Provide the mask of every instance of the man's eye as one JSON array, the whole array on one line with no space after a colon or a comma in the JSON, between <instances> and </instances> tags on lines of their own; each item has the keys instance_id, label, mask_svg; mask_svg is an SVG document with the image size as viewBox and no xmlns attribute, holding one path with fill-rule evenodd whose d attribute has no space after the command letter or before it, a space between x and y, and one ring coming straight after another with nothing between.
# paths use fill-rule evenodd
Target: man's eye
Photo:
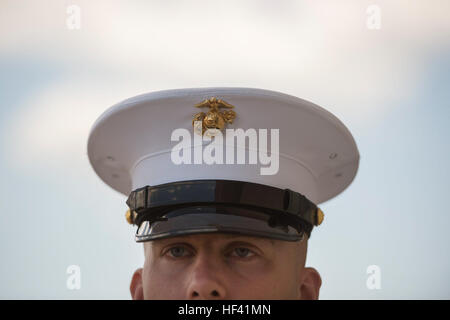
<instances>
[{"instance_id":1,"label":"man's eye","mask_svg":"<svg viewBox=\"0 0 450 320\"><path fill-rule=\"evenodd\" d=\"M242 258L247 258L253 256L254 254L250 249L243 247L238 247L233 249L232 256L236 256Z\"/></svg>"},{"instance_id":2,"label":"man's eye","mask_svg":"<svg viewBox=\"0 0 450 320\"><path fill-rule=\"evenodd\" d=\"M180 246L176 246L169 249L168 251L173 257L177 258L182 257L188 255L188 252L184 247Z\"/></svg>"}]
</instances>

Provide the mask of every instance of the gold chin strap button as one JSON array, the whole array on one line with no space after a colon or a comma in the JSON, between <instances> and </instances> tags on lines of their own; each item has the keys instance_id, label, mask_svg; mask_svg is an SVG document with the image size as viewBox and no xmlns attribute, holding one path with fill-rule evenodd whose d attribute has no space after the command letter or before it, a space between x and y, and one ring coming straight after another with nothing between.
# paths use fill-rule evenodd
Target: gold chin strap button
<instances>
[{"instance_id":1,"label":"gold chin strap button","mask_svg":"<svg viewBox=\"0 0 450 320\"><path fill-rule=\"evenodd\" d=\"M317 208L316 219L316 226L320 225L323 221L324 219L324 215L323 211L319 208Z\"/></svg>"},{"instance_id":2,"label":"gold chin strap button","mask_svg":"<svg viewBox=\"0 0 450 320\"><path fill-rule=\"evenodd\" d=\"M133 222L131 212L132 211L128 210L127 211L125 215L126 219L129 224L133 224Z\"/></svg>"}]
</instances>

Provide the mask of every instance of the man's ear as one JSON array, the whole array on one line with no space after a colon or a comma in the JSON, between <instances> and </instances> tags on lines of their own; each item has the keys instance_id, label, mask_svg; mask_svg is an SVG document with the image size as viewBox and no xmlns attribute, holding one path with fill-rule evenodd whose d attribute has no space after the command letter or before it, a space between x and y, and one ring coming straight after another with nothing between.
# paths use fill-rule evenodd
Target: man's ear
<instances>
[{"instance_id":1,"label":"man's ear","mask_svg":"<svg viewBox=\"0 0 450 320\"><path fill-rule=\"evenodd\" d=\"M301 299L308 300L317 300L319 297L319 292L322 282L320 275L314 268L308 267L303 269L303 280L300 289L300 293Z\"/></svg>"},{"instance_id":2,"label":"man's ear","mask_svg":"<svg viewBox=\"0 0 450 320\"><path fill-rule=\"evenodd\" d=\"M139 268L134 272L130 285L130 292L133 300L143 300L144 298L143 290L142 273L143 269Z\"/></svg>"}]
</instances>

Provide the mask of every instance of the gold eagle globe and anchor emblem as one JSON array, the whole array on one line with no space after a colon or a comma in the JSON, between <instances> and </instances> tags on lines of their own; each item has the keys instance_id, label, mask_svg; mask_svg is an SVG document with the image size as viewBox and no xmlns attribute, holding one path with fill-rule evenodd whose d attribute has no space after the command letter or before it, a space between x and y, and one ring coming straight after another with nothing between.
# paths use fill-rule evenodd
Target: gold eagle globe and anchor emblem
<instances>
[{"instance_id":1,"label":"gold eagle globe and anchor emblem","mask_svg":"<svg viewBox=\"0 0 450 320\"><path fill-rule=\"evenodd\" d=\"M203 136L208 129L207 135L212 136L217 135L217 133L225 128L226 124L231 124L236 117L236 112L232 110L234 106L221 99L219 99L216 97L211 97L193 106L199 108L207 107L210 109L206 112L200 112L194 115L192 123L194 128L195 132ZM201 121L201 129L195 125L195 121ZM220 108L225 108L228 110L221 111Z\"/></svg>"}]
</instances>

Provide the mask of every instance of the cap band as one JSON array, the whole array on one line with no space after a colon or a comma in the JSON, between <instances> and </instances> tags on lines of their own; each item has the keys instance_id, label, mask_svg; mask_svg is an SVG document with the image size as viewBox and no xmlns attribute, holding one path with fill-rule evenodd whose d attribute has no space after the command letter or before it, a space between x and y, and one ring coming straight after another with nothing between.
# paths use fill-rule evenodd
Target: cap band
<instances>
[{"instance_id":1,"label":"cap band","mask_svg":"<svg viewBox=\"0 0 450 320\"><path fill-rule=\"evenodd\" d=\"M286 221L294 222L300 220L309 226L307 231L311 230L313 225L318 225L318 207L301 194L288 189L282 189L255 183L230 180L192 180L190 181L182 181L154 186L148 186L137 189L131 193L127 201L130 211L135 213L132 216L132 223L140 225L142 221L155 219L168 211L189 206L224 206L245 208L259 211L282 218Z\"/></svg>"}]
</instances>

